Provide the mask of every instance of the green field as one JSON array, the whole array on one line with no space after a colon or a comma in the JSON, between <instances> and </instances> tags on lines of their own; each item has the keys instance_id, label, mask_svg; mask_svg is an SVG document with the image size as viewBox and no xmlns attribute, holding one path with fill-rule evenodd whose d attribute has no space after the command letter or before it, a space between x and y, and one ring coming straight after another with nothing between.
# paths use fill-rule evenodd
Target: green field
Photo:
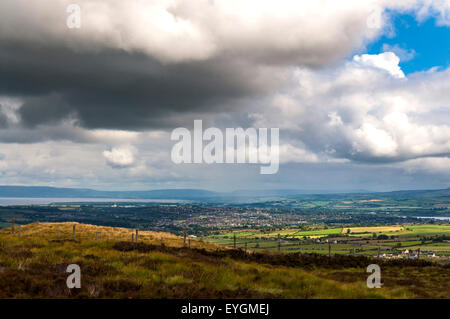
<instances>
[{"instance_id":1,"label":"green field","mask_svg":"<svg viewBox=\"0 0 450 319\"><path fill-rule=\"evenodd\" d=\"M232 239L235 235L237 239L238 238L277 238L279 234L281 238L293 238L312 237L316 238L321 236L325 236L335 234L340 234L343 228L333 228L313 230L301 230L294 228L286 228L281 230L269 231L270 232L259 230L250 230L242 231L226 232L222 234L212 236L211 238L227 238Z\"/></svg>"},{"instance_id":2,"label":"green field","mask_svg":"<svg viewBox=\"0 0 450 319\"><path fill-rule=\"evenodd\" d=\"M377 255L380 246L380 253L400 253L406 249L413 250L421 249L426 252L432 252L442 255L450 254L450 242L433 242L436 236L450 236L450 224L423 224L419 225L404 225L356 227L323 228L322 226L311 226L311 230L288 228L271 231L251 229L228 232L204 237L204 240L223 246L234 247L234 236L236 240L236 247L253 251L265 251L296 252L328 254L330 249L332 254ZM380 235L388 236L390 239L377 239ZM351 232L347 234L347 228L351 228ZM280 235L280 246L278 241Z\"/></svg>"}]
</instances>

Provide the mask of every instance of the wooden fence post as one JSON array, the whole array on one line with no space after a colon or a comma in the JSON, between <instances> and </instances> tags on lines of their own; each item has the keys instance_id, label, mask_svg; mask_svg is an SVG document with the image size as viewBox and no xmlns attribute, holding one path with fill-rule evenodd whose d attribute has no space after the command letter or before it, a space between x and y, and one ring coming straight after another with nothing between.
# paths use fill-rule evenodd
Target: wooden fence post
<instances>
[{"instance_id":1,"label":"wooden fence post","mask_svg":"<svg viewBox=\"0 0 450 319\"><path fill-rule=\"evenodd\" d=\"M75 223L73 226L73 240L75 241L76 227Z\"/></svg>"},{"instance_id":2,"label":"wooden fence post","mask_svg":"<svg viewBox=\"0 0 450 319\"><path fill-rule=\"evenodd\" d=\"M58 230L58 234L57 237L59 241L61 233L61 232L62 231Z\"/></svg>"},{"instance_id":3,"label":"wooden fence post","mask_svg":"<svg viewBox=\"0 0 450 319\"><path fill-rule=\"evenodd\" d=\"M137 244L138 242L138 229L136 229L136 233L135 238Z\"/></svg>"},{"instance_id":4,"label":"wooden fence post","mask_svg":"<svg viewBox=\"0 0 450 319\"><path fill-rule=\"evenodd\" d=\"M236 249L236 236L234 233L233 238L233 248Z\"/></svg>"},{"instance_id":5,"label":"wooden fence post","mask_svg":"<svg viewBox=\"0 0 450 319\"><path fill-rule=\"evenodd\" d=\"M329 258L331 258L331 244L329 241L328 245L329 251Z\"/></svg>"},{"instance_id":6,"label":"wooden fence post","mask_svg":"<svg viewBox=\"0 0 450 319\"><path fill-rule=\"evenodd\" d=\"M281 251L281 243L280 234L278 234L278 252L280 255Z\"/></svg>"},{"instance_id":7,"label":"wooden fence post","mask_svg":"<svg viewBox=\"0 0 450 319\"><path fill-rule=\"evenodd\" d=\"M420 256L420 246L418 249L417 257L419 260Z\"/></svg>"},{"instance_id":8,"label":"wooden fence post","mask_svg":"<svg viewBox=\"0 0 450 319\"><path fill-rule=\"evenodd\" d=\"M188 241L188 246L190 250L191 247L191 238L189 238Z\"/></svg>"},{"instance_id":9,"label":"wooden fence post","mask_svg":"<svg viewBox=\"0 0 450 319\"><path fill-rule=\"evenodd\" d=\"M164 246L164 239L165 238L161 237L161 246Z\"/></svg>"},{"instance_id":10,"label":"wooden fence post","mask_svg":"<svg viewBox=\"0 0 450 319\"><path fill-rule=\"evenodd\" d=\"M100 233L96 232L96 241L98 241L98 234Z\"/></svg>"},{"instance_id":11,"label":"wooden fence post","mask_svg":"<svg viewBox=\"0 0 450 319\"><path fill-rule=\"evenodd\" d=\"M247 250L247 242L245 242L244 245L244 251L246 254Z\"/></svg>"},{"instance_id":12,"label":"wooden fence post","mask_svg":"<svg viewBox=\"0 0 450 319\"><path fill-rule=\"evenodd\" d=\"M379 245L378 250L377 258L380 258L380 247Z\"/></svg>"},{"instance_id":13,"label":"wooden fence post","mask_svg":"<svg viewBox=\"0 0 450 319\"><path fill-rule=\"evenodd\" d=\"M186 248L186 230L184 233L183 246L183 248Z\"/></svg>"}]
</instances>

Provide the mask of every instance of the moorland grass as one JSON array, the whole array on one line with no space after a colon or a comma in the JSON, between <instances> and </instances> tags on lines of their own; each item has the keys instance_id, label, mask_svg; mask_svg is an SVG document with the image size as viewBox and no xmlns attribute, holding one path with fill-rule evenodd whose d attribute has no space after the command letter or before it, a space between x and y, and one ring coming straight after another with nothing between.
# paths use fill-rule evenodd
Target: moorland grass
<instances>
[{"instance_id":1,"label":"moorland grass","mask_svg":"<svg viewBox=\"0 0 450 319\"><path fill-rule=\"evenodd\" d=\"M370 289L366 287L365 266L373 261L364 257L330 257L314 254L270 254L246 253L241 250L228 249L195 239L191 239L191 249L183 247L183 238L165 233L139 231L139 243L131 243L132 229L105 227L72 223L35 223L21 226L21 238L9 228L0 230L0 298L7 298L384 298L449 297L440 290L433 295L433 286L427 286L427 279L433 276L441 281L448 280L448 276L437 270L449 270L432 264L418 263L399 265L386 264L381 267L394 278L396 269L410 269L420 278L421 289L404 280L409 276L408 272L401 273L397 270L396 282L387 284L382 289ZM66 267L73 262L81 266L82 289L68 289L66 285ZM350 280L341 280L335 276L336 268L341 272L348 272ZM76 224L76 241L72 240L72 226ZM437 279L429 280L433 285L438 283ZM164 237L164 247L160 244ZM99 240L95 240L97 232Z\"/></svg>"}]
</instances>

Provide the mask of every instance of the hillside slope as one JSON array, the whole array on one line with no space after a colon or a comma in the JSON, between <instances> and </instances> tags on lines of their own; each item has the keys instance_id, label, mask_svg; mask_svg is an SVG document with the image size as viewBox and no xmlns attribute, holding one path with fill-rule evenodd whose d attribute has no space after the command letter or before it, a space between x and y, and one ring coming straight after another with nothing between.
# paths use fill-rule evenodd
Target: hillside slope
<instances>
[{"instance_id":1,"label":"hillside slope","mask_svg":"<svg viewBox=\"0 0 450 319\"><path fill-rule=\"evenodd\" d=\"M0 230L0 298L70 298L77 297L100 298L392 298L429 297L428 291L434 291L434 297L447 297L444 291L430 287L422 291L415 291L407 286L386 284L382 289L367 289L366 282L365 264L370 261L363 258L338 256L329 259L312 255L269 255L245 253L241 251L226 249L195 239L191 239L191 248L183 248L183 238L165 233L139 231L139 244L130 242L133 230L71 223L35 223L21 227L20 238L16 227L14 235L9 228ZM82 289L68 289L66 285L67 274L66 269L68 264L78 264L81 268ZM425 268L433 277L443 273L441 268L425 264L411 265L410 271L423 273ZM73 225L76 225L76 241L72 240ZM392 277L400 278L398 273L391 273ZM449 280L448 275L437 280Z\"/></svg>"},{"instance_id":2,"label":"hillside slope","mask_svg":"<svg viewBox=\"0 0 450 319\"><path fill-rule=\"evenodd\" d=\"M106 191L83 188L62 188L42 186L14 186L0 185L0 197L31 198L105 198L128 199L195 199L212 197L218 194L215 192L198 189L168 189L137 191Z\"/></svg>"}]
</instances>

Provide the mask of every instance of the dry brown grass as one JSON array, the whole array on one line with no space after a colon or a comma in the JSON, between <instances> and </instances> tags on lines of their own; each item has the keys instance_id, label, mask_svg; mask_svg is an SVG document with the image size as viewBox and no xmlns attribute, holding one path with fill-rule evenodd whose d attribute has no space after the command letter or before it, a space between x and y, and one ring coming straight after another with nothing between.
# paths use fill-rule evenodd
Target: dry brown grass
<instances>
[{"instance_id":1,"label":"dry brown grass","mask_svg":"<svg viewBox=\"0 0 450 319\"><path fill-rule=\"evenodd\" d=\"M227 249L195 239L191 241L191 249L182 249L183 238L171 234L148 231L139 231L139 244L131 244L132 229L98 226L75 223L36 223L22 226L20 239L17 233L11 234L10 228L0 230L0 298L210 298L400 298L444 296L441 291L437 294L431 289L421 290L409 288L410 282L397 281L383 289L371 290L366 287L366 261L360 258L343 257L328 259L323 256L315 256L247 254L241 251ZM65 284L67 264L80 264L82 275L82 288L69 290ZM331 274L339 264L340 272L349 270L349 280L340 280ZM432 271L437 282L448 279L437 271ZM426 275L428 266L424 265L417 272L417 276ZM72 226L76 225L76 241L72 240ZM398 267L396 271L402 271L408 268ZM160 246L163 237L165 246ZM421 284L427 284L425 277ZM94 240L98 232L99 240ZM58 240L58 231L61 235Z\"/></svg>"},{"instance_id":2,"label":"dry brown grass","mask_svg":"<svg viewBox=\"0 0 450 319\"><path fill-rule=\"evenodd\" d=\"M43 221L21 226L21 239L31 239L60 240L72 240L73 236L73 227L75 224L75 241L95 241L97 237L99 241L132 241L132 236L136 234L136 229L131 229L119 227L97 226L98 225L83 224L75 222L47 223ZM139 242L161 245L162 240L166 246L176 247L183 247L183 238L169 233L161 232L138 230L138 238ZM218 245L200 240L196 238L191 238L191 248L224 249ZM7 235L11 234L11 228L4 228L0 230L0 235ZM18 236L18 227L16 224L15 229L14 236ZM186 240L186 245L188 244L189 236Z\"/></svg>"}]
</instances>

